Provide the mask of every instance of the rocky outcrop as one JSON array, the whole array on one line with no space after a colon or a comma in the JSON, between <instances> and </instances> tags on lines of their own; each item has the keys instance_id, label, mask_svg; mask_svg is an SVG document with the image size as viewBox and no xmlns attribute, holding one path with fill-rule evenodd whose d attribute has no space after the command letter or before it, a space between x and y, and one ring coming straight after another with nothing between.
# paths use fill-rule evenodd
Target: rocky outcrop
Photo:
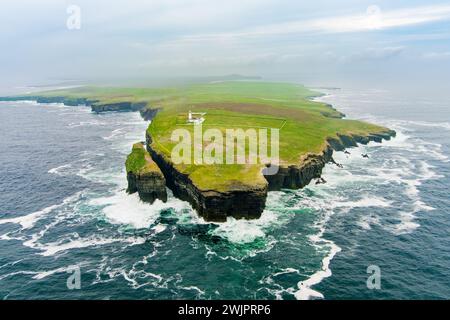
<instances>
[{"instance_id":1,"label":"rocky outcrop","mask_svg":"<svg viewBox=\"0 0 450 320\"><path fill-rule=\"evenodd\" d=\"M188 174L184 174L178 171L167 157L153 149L151 136L147 133L147 151L142 143L134 144L132 152L127 160L127 170L128 192L133 193L137 192L142 200L152 203L156 199L167 200L166 185L172 190L175 196L190 203L205 220L220 222L225 221L229 215L236 218L256 219L260 217L264 209L268 191L274 191L284 189L297 189L302 188L309 184L313 179L321 177L323 168L327 162L334 162L332 156L333 150L339 151L372 141L380 142L384 139L388 140L395 135L395 131L388 130L364 135L340 135L327 139L322 152L317 154L307 154L300 159L298 164L286 165L281 165L277 174L265 177L268 183L251 186L237 181L225 192L214 190L201 190L193 183ZM150 109L145 102L130 102L102 103L98 101L81 98L77 99L58 97L23 96L25 97L4 98L0 100L35 100L41 103L63 103L67 105L90 105L93 111L98 113L109 111L140 111L142 117L147 120L153 119L159 109ZM342 114L333 109L324 116L332 117L342 117Z\"/></svg>"},{"instance_id":2,"label":"rocky outcrop","mask_svg":"<svg viewBox=\"0 0 450 320\"><path fill-rule=\"evenodd\" d=\"M364 136L358 135L339 135L335 138L328 138L325 150L320 154L308 154L301 160L299 165L280 166L278 173L274 175L265 177L269 183L269 191L276 191L284 188L287 189L297 189L302 188L309 184L314 178L319 178L326 163L334 161L332 157L333 151L341 151L347 148L357 146L358 143L362 144L366 144L371 141L380 142L384 139L389 140L397 134L394 130L389 130L383 133L375 133Z\"/></svg>"},{"instance_id":3,"label":"rocky outcrop","mask_svg":"<svg viewBox=\"0 0 450 320\"><path fill-rule=\"evenodd\" d=\"M345 116L345 114L341 112L336 109L330 104L325 103L325 104L329 109L331 111L327 112L321 112L325 117L336 118L344 118Z\"/></svg>"},{"instance_id":4,"label":"rocky outcrop","mask_svg":"<svg viewBox=\"0 0 450 320\"><path fill-rule=\"evenodd\" d=\"M142 143L136 143L133 147L132 151L128 157L126 162L128 186L127 191L132 194L137 192L142 201L153 203L157 198L165 202L167 201L166 183L164 176L161 171L151 158Z\"/></svg>"},{"instance_id":5,"label":"rocky outcrop","mask_svg":"<svg viewBox=\"0 0 450 320\"><path fill-rule=\"evenodd\" d=\"M99 101L94 99L80 98L75 98L60 96L42 96L26 95L24 96L0 97L0 101L20 101L22 100L35 101L38 103L61 103L68 106L90 106L92 111L97 113L106 112L135 112L140 111L143 117L147 114L153 112L150 110L157 110L155 109L151 109L147 110L147 102L130 102L126 101L122 102L102 103Z\"/></svg>"},{"instance_id":6,"label":"rocky outcrop","mask_svg":"<svg viewBox=\"0 0 450 320\"><path fill-rule=\"evenodd\" d=\"M157 108L152 108L148 107L140 110L140 114L143 119L147 121L149 121L153 119L159 111L161 109Z\"/></svg>"},{"instance_id":7,"label":"rocky outcrop","mask_svg":"<svg viewBox=\"0 0 450 320\"><path fill-rule=\"evenodd\" d=\"M333 151L331 147L327 146L323 153L318 155L316 154L308 154L302 158L299 165L280 166L276 175L265 176L265 177L269 184L269 191L278 191L282 189L297 189L302 188L309 184L312 179L320 177L325 164L331 161Z\"/></svg>"},{"instance_id":8,"label":"rocky outcrop","mask_svg":"<svg viewBox=\"0 0 450 320\"><path fill-rule=\"evenodd\" d=\"M27 95L25 96L1 97L0 96L0 101L35 101L38 103L61 103L68 106L82 106L80 105L90 106L98 101L84 98L73 98L61 96L39 96Z\"/></svg>"},{"instance_id":9,"label":"rocky outcrop","mask_svg":"<svg viewBox=\"0 0 450 320\"><path fill-rule=\"evenodd\" d=\"M143 110L147 105L147 103L145 102L119 102L115 103L95 103L91 105L91 107L92 111L97 113L106 112L134 112Z\"/></svg>"},{"instance_id":10,"label":"rocky outcrop","mask_svg":"<svg viewBox=\"0 0 450 320\"><path fill-rule=\"evenodd\" d=\"M222 222L226 221L228 215L237 218L256 219L260 217L264 209L267 195L268 188L267 184L260 187L253 187L236 182L227 192L221 192L214 190L200 190L191 180L188 175L180 172L174 167L170 160L166 159L165 156L157 152L151 147L152 141L151 137L147 132L147 149L153 159L161 169L166 179L167 185L173 192L176 197L189 202L198 213L201 216L207 221Z\"/></svg>"},{"instance_id":11,"label":"rocky outcrop","mask_svg":"<svg viewBox=\"0 0 450 320\"><path fill-rule=\"evenodd\" d=\"M158 165L165 176L167 185L173 192L176 197L189 202L206 221L223 222L229 216L237 218L256 219L260 217L264 209L268 191L275 191L283 189L297 189L302 188L309 184L313 179L321 177L322 171L326 163L334 161L332 157L333 150L340 151L346 148L355 146L359 143L366 144L371 141L381 142L382 138L388 140L395 135L395 131L387 131L383 133L370 134L366 136L352 135L339 135L335 138L329 138L323 152L319 154L307 154L300 160L298 165L291 165L285 166L281 165L277 174L265 177L268 182L266 186L258 187L245 186L238 183L227 192L220 192L213 190L200 190L191 180L188 175L179 172L165 156L152 149L152 137L147 133L147 150Z\"/></svg>"}]
</instances>

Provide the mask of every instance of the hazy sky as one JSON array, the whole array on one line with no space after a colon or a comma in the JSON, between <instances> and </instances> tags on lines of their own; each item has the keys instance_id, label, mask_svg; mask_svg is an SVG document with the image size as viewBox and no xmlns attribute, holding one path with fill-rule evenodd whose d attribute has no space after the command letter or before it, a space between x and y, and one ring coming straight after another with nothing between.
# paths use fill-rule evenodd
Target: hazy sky
<instances>
[{"instance_id":1,"label":"hazy sky","mask_svg":"<svg viewBox=\"0 0 450 320\"><path fill-rule=\"evenodd\" d=\"M339 85L343 83L418 83L430 86L447 86L450 81L450 3L446 1L352 1L236 0L129 0L125 1L101 0L2 0L0 7L0 68L2 84L22 83L27 84L52 79L92 79L167 78L181 76L204 76L236 73L262 76L269 79L294 80L316 85ZM81 10L81 29L69 30L66 25L69 5L77 5Z\"/></svg>"}]
</instances>

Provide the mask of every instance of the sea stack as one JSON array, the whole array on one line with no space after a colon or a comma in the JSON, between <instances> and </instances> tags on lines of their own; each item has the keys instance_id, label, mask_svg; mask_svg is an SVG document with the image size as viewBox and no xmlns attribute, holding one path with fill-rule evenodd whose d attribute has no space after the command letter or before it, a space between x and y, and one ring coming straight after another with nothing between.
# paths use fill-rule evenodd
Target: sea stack
<instances>
[{"instance_id":1,"label":"sea stack","mask_svg":"<svg viewBox=\"0 0 450 320\"><path fill-rule=\"evenodd\" d=\"M128 186L127 192L131 194L137 192L142 201L152 203L157 199L167 202L166 181L161 171L157 165L152 159L146 150L143 143L140 142L133 145L132 151L127 158L126 163Z\"/></svg>"}]
</instances>

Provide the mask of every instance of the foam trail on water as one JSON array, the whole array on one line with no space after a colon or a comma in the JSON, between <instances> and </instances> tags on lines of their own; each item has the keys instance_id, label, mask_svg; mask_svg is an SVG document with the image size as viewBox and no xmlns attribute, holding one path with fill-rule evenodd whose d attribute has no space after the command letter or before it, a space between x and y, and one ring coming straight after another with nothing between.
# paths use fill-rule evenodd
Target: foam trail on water
<instances>
[{"instance_id":1,"label":"foam trail on water","mask_svg":"<svg viewBox=\"0 0 450 320\"><path fill-rule=\"evenodd\" d=\"M72 165L70 164L65 164L67 165L62 165L51 169L47 172L51 174L63 175L65 170L71 168Z\"/></svg>"},{"instance_id":2,"label":"foam trail on water","mask_svg":"<svg viewBox=\"0 0 450 320\"><path fill-rule=\"evenodd\" d=\"M251 243L257 240L266 238L269 233L275 229L287 223L291 217L291 215L281 212L280 206L282 206L281 199L284 194L283 192L269 192L267 200L267 208L263 212L259 219L245 220L247 219L236 219L232 217L228 217L226 222L218 224L218 227L213 230L212 234L227 240L233 243L240 244Z\"/></svg>"},{"instance_id":3,"label":"foam trail on water","mask_svg":"<svg viewBox=\"0 0 450 320\"><path fill-rule=\"evenodd\" d=\"M440 145L428 143L424 141L418 141L397 128L397 137L389 141L385 141L381 144L371 142L367 145L350 149L350 155L339 152L334 153L335 160L344 165L344 170L329 164L325 167L323 177L328 181L326 185L307 187L325 195L326 201L315 197L302 201L303 205L325 212L323 220L319 224L320 233L310 236L310 241L320 248L328 247L328 252L322 261L321 269L317 271L303 281L299 281L294 296L298 299L305 299L324 298L323 294L312 288L325 278L331 276L330 262L342 249L332 241L323 238L324 231L329 228L328 221L333 214L347 214L351 210L359 208L382 208L382 211L365 211L357 224L364 230L371 230L370 226L375 224L396 235L410 233L420 226L415 220L417 212L433 210L431 206L425 204L420 195L419 186L425 181L442 177L435 173L432 166L424 159L430 158L443 161L448 158L440 152ZM401 210L391 209L399 205L392 200L379 196L379 190L383 190L386 183L397 185L400 193L404 193L410 201L401 198ZM351 196L360 185L368 185L372 187L365 187L369 191L356 200ZM382 212L386 210L394 210L398 223L392 223L392 219L378 216L378 212ZM365 153L369 154L371 159L364 159L360 156ZM379 158L377 152L383 149L383 156ZM407 153L415 153L414 157L408 157ZM420 155L419 159L415 158L418 151Z\"/></svg>"},{"instance_id":4,"label":"foam trail on water","mask_svg":"<svg viewBox=\"0 0 450 320\"><path fill-rule=\"evenodd\" d=\"M33 237L32 239L23 243L24 245L34 249L40 250L39 254L43 256L52 256L58 253L72 249L92 247L93 246L100 246L114 243L118 242L123 243L127 243L131 245L141 244L145 242L145 238L141 237L116 238L112 238L90 237L85 239L81 239L73 240L68 242L64 239L58 242L54 242L42 244L36 242L37 238Z\"/></svg>"},{"instance_id":5,"label":"foam trail on water","mask_svg":"<svg viewBox=\"0 0 450 320\"><path fill-rule=\"evenodd\" d=\"M103 207L102 211L111 223L131 225L135 228L148 228L156 221L162 211L166 209L173 209L176 211L180 211L189 208L188 204L173 197L169 197L169 201L164 204L161 200L157 200L152 204L145 203L141 201L137 193L129 195L124 189L115 192L112 196L93 199L89 201L90 205Z\"/></svg>"},{"instance_id":6,"label":"foam trail on water","mask_svg":"<svg viewBox=\"0 0 450 320\"><path fill-rule=\"evenodd\" d=\"M334 256L341 251L341 248L331 241L325 240L317 236L311 236L311 240L314 242L325 242L329 246L330 250L328 255L323 258L322 263L322 268L318 271L312 275L305 281L301 281L297 284L298 290L293 294L297 300L308 300L312 298L324 298L323 294L311 288L313 286L319 283L324 279L331 276L332 272L330 268L330 263Z\"/></svg>"},{"instance_id":7,"label":"foam trail on water","mask_svg":"<svg viewBox=\"0 0 450 320\"><path fill-rule=\"evenodd\" d=\"M251 243L260 238L266 238L266 230L273 227L281 222L279 218L275 212L267 210L265 210L259 219L252 220L238 219L240 220L231 217L227 218L227 222L219 224L217 228L213 230L212 234L224 238L231 242L240 244L247 243Z\"/></svg>"},{"instance_id":8,"label":"foam trail on water","mask_svg":"<svg viewBox=\"0 0 450 320\"><path fill-rule=\"evenodd\" d=\"M61 273L65 273L74 270L74 267L78 267L80 268L89 264L86 262L81 262L83 263L79 263L75 266L70 266L62 267L50 270L44 271L40 271L35 273L35 275L31 278L38 280L40 280L50 276L54 274Z\"/></svg>"},{"instance_id":9,"label":"foam trail on water","mask_svg":"<svg viewBox=\"0 0 450 320\"><path fill-rule=\"evenodd\" d=\"M52 205L41 210L26 215L13 218L3 219L0 220L0 224L11 223L20 224L23 229L29 229L33 227L37 221L44 217L47 214L67 204L78 200L82 193L83 192L79 192L65 199L60 204Z\"/></svg>"}]
</instances>

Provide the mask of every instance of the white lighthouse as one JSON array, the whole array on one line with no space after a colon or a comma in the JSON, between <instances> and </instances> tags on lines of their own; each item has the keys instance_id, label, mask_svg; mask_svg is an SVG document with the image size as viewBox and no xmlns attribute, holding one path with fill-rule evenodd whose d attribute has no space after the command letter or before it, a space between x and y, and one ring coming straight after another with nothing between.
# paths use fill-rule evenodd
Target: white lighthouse
<instances>
[{"instance_id":1,"label":"white lighthouse","mask_svg":"<svg viewBox=\"0 0 450 320\"><path fill-rule=\"evenodd\" d=\"M188 118L187 122L190 123L195 124L199 124L203 123L205 119L204 116L207 113L193 113L190 109L188 113Z\"/></svg>"}]
</instances>

